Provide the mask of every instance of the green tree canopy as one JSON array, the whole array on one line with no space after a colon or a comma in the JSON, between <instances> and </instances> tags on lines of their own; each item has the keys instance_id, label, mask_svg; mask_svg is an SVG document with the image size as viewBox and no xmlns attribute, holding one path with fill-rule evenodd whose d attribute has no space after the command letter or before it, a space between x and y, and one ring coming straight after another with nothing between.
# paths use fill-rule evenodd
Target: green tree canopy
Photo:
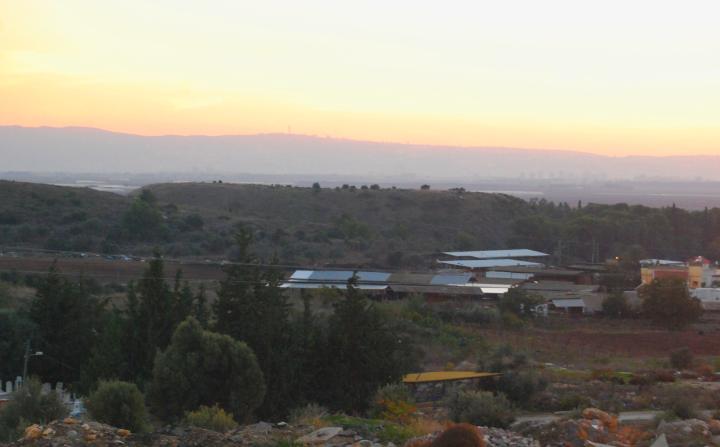
<instances>
[{"instance_id":1,"label":"green tree canopy","mask_svg":"<svg viewBox=\"0 0 720 447\"><path fill-rule=\"evenodd\" d=\"M73 281L62 275L54 263L46 276L41 278L37 285L36 295L30 306L29 317L37 329L31 348L36 351L43 351L45 355L34 359L32 372L39 375L44 381L72 383L80 379L80 372L88 360L98 329L104 303L91 294L87 283L83 280Z\"/></svg>"},{"instance_id":2,"label":"green tree canopy","mask_svg":"<svg viewBox=\"0 0 720 447\"><path fill-rule=\"evenodd\" d=\"M182 417L184 413L198 408L202 405L211 406L216 404L232 414L240 421L245 421L262 402L265 394L265 388L263 376L253 352L247 345L228 336L204 330L194 318L189 318L177 328L167 349L156 356L153 372L153 378L148 397L151 405L157 415L166 420L170 420Z\"/></svg>"},{"instance_id":3,"label":"green tree canopy","mask_svg":"<svg viewBox=\"0 0 720 447\"><path fill-rule=\"evenodd\" d=\"M656 279L651 284L643 286L639 290L640 296L643 300L643 313L656 323L672 330L682 329L698 319L702 315L703 310L699 300L691 297L684 281L679 279Z\"/></svg>"}]
</instances>

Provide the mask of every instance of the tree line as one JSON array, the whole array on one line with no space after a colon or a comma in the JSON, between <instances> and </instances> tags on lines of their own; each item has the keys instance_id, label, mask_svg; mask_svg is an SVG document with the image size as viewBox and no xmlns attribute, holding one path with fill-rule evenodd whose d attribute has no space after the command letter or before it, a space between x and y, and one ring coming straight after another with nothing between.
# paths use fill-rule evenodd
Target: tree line
<instances>
[{"instance_id":1,"label":"tree line","mask_svg":"<svg viewBox=\"0 0 720 447\"><path fill-rule=\"evenodd\" d=\"M224 267L225 277L220 282L216 299L209 305L205 288L192 288L179 271L172 281L167 281L164 263L159 253L149 262L142 277L129 285L123 305L115 305L97 297L84 279L70 279L54 267L38 282L35 296L28 306L0 317L0 377L10 378L21 374L25 343L29 340L34 351L44 351L44 356L30 359L30 372L48 383L61 382L81 393L91 393L102 381L119 380L134 383L145 393L155 415L165 420L173 420L201 406L220 405L240 418L283 418L293 408L310 403L318 403L335 410L359 413L367 408L369 396L380 386L397 381L416 364L416 352L408 338L395 332L381 313L350 281L343 296L334 303L332 313L327 316L314 314L309 299L304 299L302 311L295 311L280 286L280 269L264 268L251 250L252 238L250 231L241 227L236 230L232 262Z\"/></svg>"}]
</instances>

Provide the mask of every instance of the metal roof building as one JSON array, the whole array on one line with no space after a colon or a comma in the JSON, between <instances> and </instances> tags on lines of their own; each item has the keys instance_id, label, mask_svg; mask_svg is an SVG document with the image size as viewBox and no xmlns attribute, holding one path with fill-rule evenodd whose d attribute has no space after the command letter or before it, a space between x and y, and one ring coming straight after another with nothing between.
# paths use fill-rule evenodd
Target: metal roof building
<instances>
[{"instance_id":1,"label":"metal roof building","mask_svg":"<svg viewBox=\"0 0 720 447\"><path fill-rule=\"evenodd\" d=\"M291 275L289 279L280 286L281 288L296 289L308 289L331 288L346 289L348 280L356 273L358 280L357 288L363 290L383 290L387 288L387 281L391 274L385 272L353 271L335 271L329 270L325 271L315 270L297 270Z\"/></svg>"},{"instance_id":2,"label":"metal roof building","mask_svg":"<svg viewBox=\"0 0 720 447\"><path fill-rule=\"evenodd\" d=\"M478 259L518 258L543 257L548 257L548 254L537 251L526 249L510 249L508 250L497 250L475 251L464 251L444 252L443 254L455 257L471 258Z\"/></svg>"},{"instance_id":3,"label":"metal roof building","mask_svg":"<svg viewBox=\"0 0 720 447\"><path fill-rule=\"evenodd\" d=\"M470 260L437 260L438 263L459 267L473 269L487 269L501 267L543 267L543 264L513 259L474 259Z\"/></svg>"}]
</instances>

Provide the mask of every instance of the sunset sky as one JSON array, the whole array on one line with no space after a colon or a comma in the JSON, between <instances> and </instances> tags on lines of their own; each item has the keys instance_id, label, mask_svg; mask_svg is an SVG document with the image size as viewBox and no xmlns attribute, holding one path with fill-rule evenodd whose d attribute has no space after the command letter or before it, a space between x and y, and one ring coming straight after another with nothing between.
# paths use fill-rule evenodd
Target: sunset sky
<instances>
[{"instance_id":1,"label":"sunset sky","mask_svg":"<svg viewBox=\"0 0 720 447\"><path fill-rule=\"evenodd\" d=\"M240 134L282 132L408 143L569 149L612 155L720 154L720 2L714 1L494 1L413 1L261 0L194 1L176 0L0 0L0 125L51 126L86 126L142 134Z\"/></svg>"}]
</instances>

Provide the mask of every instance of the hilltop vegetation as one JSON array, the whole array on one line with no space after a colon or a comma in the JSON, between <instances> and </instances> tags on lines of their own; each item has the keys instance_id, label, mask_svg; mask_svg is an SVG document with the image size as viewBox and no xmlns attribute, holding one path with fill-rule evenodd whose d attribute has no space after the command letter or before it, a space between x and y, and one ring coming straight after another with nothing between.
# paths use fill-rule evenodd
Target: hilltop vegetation
<instances>
[{"instance_id":1,"label":"hilltop vegetation","mask_svg":"<svg viewBox=\"0 0 720 447\"><path fill-rule=\"evenodd\" d=\"M230 254L232 228L240 222L253 231L258 255L267 260L276 255L283 263L353 265L380 268L430 268L439 251L520 246L552 253L554 264L590 260L594 252L598 260L619 255L631 263L642 257L686 258L697 255L720 259L720 209L691 212L674 207L658 208L624 205L586 205L522 200L502 194L470 193L460 189L450 191L381 189L375 185L357 187L348 185L333 189L213 183L155 184L129 197L90 190L13 182L0 182L0 245L118 254L122 253L148 255L157 246L165 255L225 258Z\"/></svg>"}]
</instances>

